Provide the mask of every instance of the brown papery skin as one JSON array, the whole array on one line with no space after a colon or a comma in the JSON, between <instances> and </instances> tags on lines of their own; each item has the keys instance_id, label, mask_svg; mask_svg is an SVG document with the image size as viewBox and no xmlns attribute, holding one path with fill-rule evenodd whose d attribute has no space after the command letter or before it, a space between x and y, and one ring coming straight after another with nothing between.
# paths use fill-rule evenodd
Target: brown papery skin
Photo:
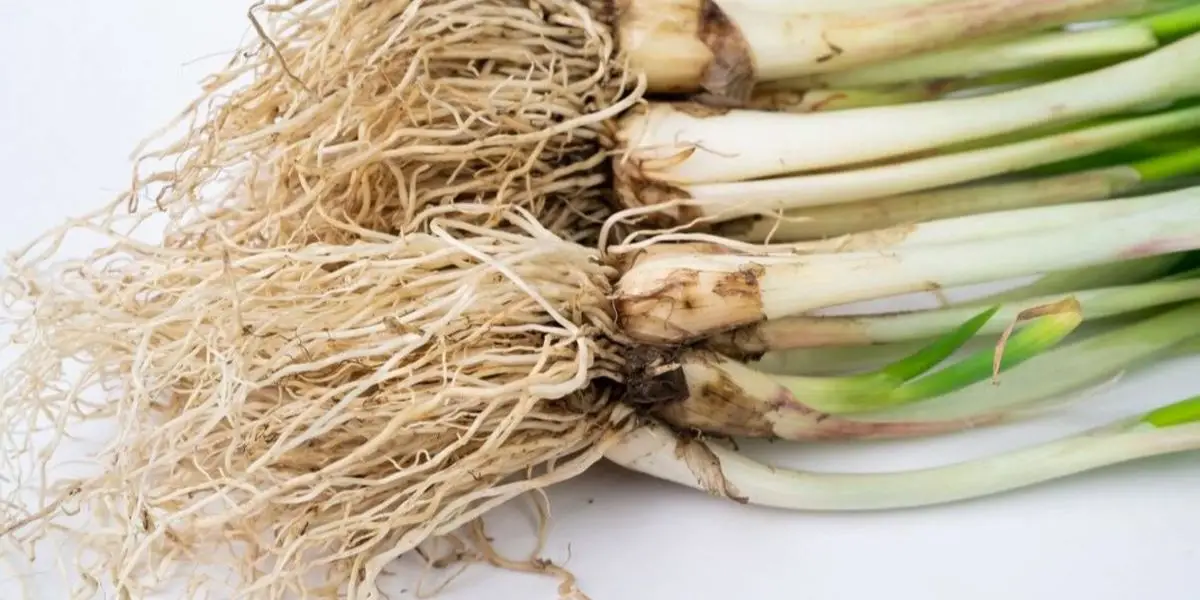
<instances>
[{"instance_id":1,"label":"brown papery skin","mask_svg":"<svg viewBox=\"0 0 1200 600\"><path fill-rule=\"evenodd\" d=\"M755 80L753 61L748 44L738 28L726 15L717 2L710 0L616 0L618 37L622 50L630 59L632 68L647 75L650 92L662 94L704 94L707 100L715 104L742 105L749 99Z\"/></svg>"},{"instance_id":2,"label":"brown papery skin","mask_svg":"<svg viewBox=\"0 0 1200 600\"><path fill-rule=\"evenodd\" d=\"M699 263L695 269L674 261L674 256L668 255L655 259L650 259L628 271L617 282L614 300L619 325L624 334L640 343L669 346L690 343L724 331L764 320L763 303L759 286L763 268L753 265L725 270L705 268Z\"/></svg>"}]
</instances>

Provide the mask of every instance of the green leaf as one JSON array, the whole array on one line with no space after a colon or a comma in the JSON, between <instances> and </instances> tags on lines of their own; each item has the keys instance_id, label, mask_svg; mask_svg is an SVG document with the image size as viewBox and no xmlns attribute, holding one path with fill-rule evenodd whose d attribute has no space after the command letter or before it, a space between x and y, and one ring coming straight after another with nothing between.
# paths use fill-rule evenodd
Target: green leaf
<instances>
[{"instance_id":1,"label":"green leaf","mask_svg":"<svg viewBox=\"0 0 1200 600\"><path fill-rule=\"evenodd\" d=\"M997 305L982 312L954 330L940 337L933 342L914 353L882 368L877 372L865 375L863 377L885 377L898 383L908 381L927 372L951 356L975 336L978 332L995 314L1001 307Z\"/></svg>"},{"instance_id":2,"label":"green leaf","mask_svg":"<svg viewBox=\"0 0 1200 600\"><path fill-rule=\"evenodd\" d=\"M979 351L940 371L923 378L910 382L896 389L892 396L898 401L907 403L935 397L963 388L1003 372L1055 346L1072 333L1083 322L1082 309L1073 297L1060 302L1024 311L1017 321L1036 319L1031 323L1010 336L1003 338L995 351Z\"/></svg>"},{"instance_id":3,"label":"green leaf","mask_svg":"<svg viewBox=\"0 0 1200 600\"><path fill-rule=\"evenodd\" d=\"M1200 396L1192 398L1159 408L1145 415L1141 420L1159 428L1163 428L1196 422L1200 422Z\"/></svg>"}]
</instances>

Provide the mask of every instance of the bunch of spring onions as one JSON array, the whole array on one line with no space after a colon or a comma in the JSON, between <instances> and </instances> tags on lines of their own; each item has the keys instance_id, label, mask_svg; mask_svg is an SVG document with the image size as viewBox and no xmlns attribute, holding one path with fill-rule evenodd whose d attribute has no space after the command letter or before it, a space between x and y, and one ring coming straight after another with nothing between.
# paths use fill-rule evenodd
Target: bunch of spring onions
<instances>
[{"instance_id":1,"label":"bunch of spring onions","mask_svg":"<svg viewBox=\"0 0 1200 600\"><path fill-rule=\"evenodd\" d=\"M207 557L215 545L244 544L234 560L249 596L282 597L320 570L331 594L377 598L376 579L392 559L458 530L508 499L576 475L600 460L742 502L806 510L860 510L918 506L983 496L1144 457L1200 448L1200 398L1187 399L1079 436L983 460L907 473L856 475L789 472L751 461L725 441L743 436L806 442L927 436L1030 418L1129 370L1200 351L1200 2L1173 0L626 0L452 0L358 3L314 0L251 12L259 40L212 79L181 122L193 124L185 136L147 154L170 165L137 178L131 194L72 226L107 235L112 245L81 261L52 262L67 228L53 231L10 260L13 320L27 349L8 372L1 415L12 431L51 429L52 447L23 464L38 485L39 504L0 523L0 535L19 535L80 505L98 507L111 526L91 537L85 577L130 594L180 556ZM115 417L120 431L96 477L70 480L47 498L46 461L73 423ZM999 293L922 310L845 316L845 305L1015 280L1034 280ZM137 227L167 211L162 244L134 242L118 212L131 204Z\"/></svg>"},{"instance_id":2,"label":"bunch of spring onions","mask_svg":"<svg viewBox=\"0 0 1200 600\"><path fill-rule=\"evenodd\" d=\"M615 302L624 332L645 344L685 348L672 355L671 383L685 392L655 408L656 416L676 430L803 441L926 435L1009 421L1048 401L1091 387L1136 366L1195 349L1200 289L1188 251L1200 245L1200 190L1189 177L1200 173L1200 83L1187 66L1200 63L1200 4L1186 3L1080 27L1056 27L833 67L842 52L780 67L776 25L766 16L785 7L733 2L725 11L730 21L746 29L758 83L737 102L714 102L706 92L684 101L654 101L622 117L620 135L625 152L615 165L617 193L629 215L702 232L671 246L633 243L639 252L618 280ZM876 508L938 502L1008 489L1138 455L1113 451L1108 439L1196 418L1195 400L1165 410L1179 420L1151 416L1094 435L1000 458L928 472L861 477L799 475L754 465L719 445L710 446L726 477L721 485L663 444L663 432L647 433L609 456L623 465L688 485L776 506L811 509ZM1037 283L991 297L932 310L831 317L825 309L917 292L929 292L1032 275L1043 276ZM972 337L996 340L938 371L929 371ZM1081 341L1069 340L1081 322L1109 324L1108 331ZM899 4L873 7L898 27L912 26L896 15L916 15ZM893 34L881 25L854 39L869 54L873 37ZM826 26L849 13L836 11L798 21ZM1087 460L1062 454L1064 448L1095 444ZM1196 447L1176 440L1148 453ZM1194 437L1186 428L1150 437Z\"/></svg>"}]
</instances>

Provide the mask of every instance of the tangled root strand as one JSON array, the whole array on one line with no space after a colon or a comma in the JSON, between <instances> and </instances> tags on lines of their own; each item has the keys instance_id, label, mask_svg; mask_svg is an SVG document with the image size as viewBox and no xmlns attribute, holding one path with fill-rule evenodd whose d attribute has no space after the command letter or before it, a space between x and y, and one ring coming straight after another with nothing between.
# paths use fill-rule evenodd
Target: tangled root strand
<instances>
[{"instance_id":1,"label":"tangled root strand","mask_svg":"<svg viewBox=\"0 0 1200 600\"><path fill-rule=\"evenodd\" d=\"M617 376L621 359L605 335L614 328L606 303L612 273L591 249L560 239L527 214L506 214L502 232L470 223L470 216L495 213L473 204L446 216L426 216L429 231L343 243L313 242L254 249L223 238L186 250L141 243L120 235L107 221L91 223L93 231L110 236L108 247L83 261L46 266L15 260L7 305L25 350L5 375L1 423L11 448L41 448L4 457L4 472L20 476L17 484L88 509L96 521L77 531L85 543L76 565L86 582L105 581L118 591L138 595L143 587L180 577L169 565L235 567L242 581L240 596L274 598L288 594L349 593L349 597L376 598L375 582L388 562L432 538L449 534L503 501L575 475L594 462L630 420L628 412L610 400L596 380ZM63 481L47 481L48 461L79 428L98 421L112 422L117 434L95 455L97 472ZM31 545L51 528L59 503L10 527Z\"/></svg>"},{"instance_id":2,"label":"tangled root strand","mask_svg":"<svg viewBox=\"0 0 1200 600\"><path fill-rule=\"evenodd\" d=\"M281 4L259 4L250 11L256 38L237 53L226 70L205 80L202 94L175 122L187 130L179 137L143 153L140 161L167 164L163 171L137 176L127 203L151 199L160 207L201 213L242 243L268 246L309 241L340 243L355 239L361 229L394 234L420 230L425 207L476 202L500 209L524 208L565 239L592 242L611 205L607 161L614 146L611 119L640 99L644 83L625 80L603 3L572 0L294 0ZM499 226L504 219L479 215L481 222Z\"/></svg>"}]
</instances>

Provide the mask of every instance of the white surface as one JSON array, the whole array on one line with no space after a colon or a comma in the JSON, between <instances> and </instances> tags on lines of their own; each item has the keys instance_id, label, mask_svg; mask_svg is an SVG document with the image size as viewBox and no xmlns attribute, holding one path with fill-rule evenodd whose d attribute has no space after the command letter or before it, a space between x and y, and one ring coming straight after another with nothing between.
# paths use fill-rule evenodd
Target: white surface
<instances>
[{"instance_id":1,"label":"white surface","mask_svg":"<svg viewBox=\"0 0 1200 600\"><path fill-rule=\"evenodd\" d=\"M837 515L795 514L744 507L606 467L550 492L555 521L545 557L567 565L593 600L627 600L645 598L851 600L877 598L1058 600L1065 597L1123 600L1143 595L1157 600L1196 599L1195 569L1200 562L1200 457L1188 455L1120 467L986 500L936 508L888 513ZM109 200L128 180L128 153L141 138L169 118L193 96L195 83L247 32L246 2L223 0L192 2L150 0L39 2L11 0L0 4L0 165L5 217L0 226L5 247L17 246L36 232ZM762 454L791 465L825 469L862 470L905 468L955 461L1052 438L1200 391L1195 362L1173 364L1129 380L1069 411L1039 422L919 442L808 447L777 445ZM556 580L508 573L481 566L471 568L443 592L442 598L556 598ZM510 537L519 551L531 543L529 511L516 504L489 519L494 537ZM35 598L61 599L50 573L42 571L26 581ZM392 589L391 598L411 597L411 581ZM0 569L0 597L8 598L12 583Z\"/></svg>"}]
</instances>

